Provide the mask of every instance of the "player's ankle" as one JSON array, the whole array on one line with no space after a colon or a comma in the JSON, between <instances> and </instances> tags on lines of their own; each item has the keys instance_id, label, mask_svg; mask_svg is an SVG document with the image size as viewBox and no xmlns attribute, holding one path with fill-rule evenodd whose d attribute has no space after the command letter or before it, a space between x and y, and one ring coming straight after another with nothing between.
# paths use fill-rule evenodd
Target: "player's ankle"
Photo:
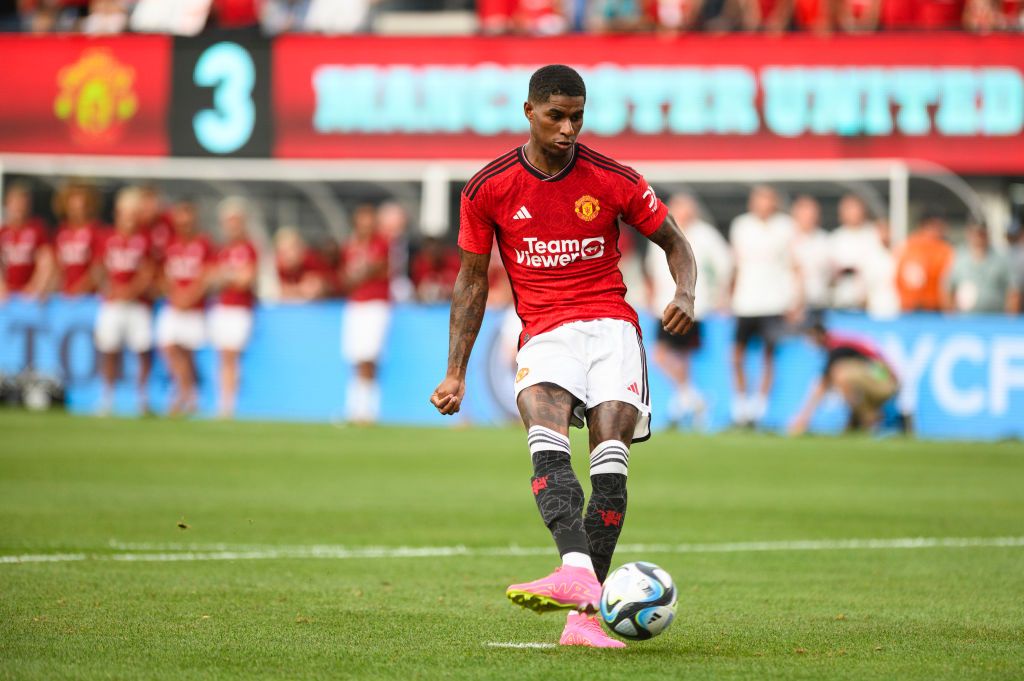
<instances>
[{"instance_id":1,"label":"player's ankle","mask_svg":"<svg viewBox=\"0 0 1024 681\"><path fill-rule=\"evenodd\" d=\"M586 569L592 573L595 572L593 564L589 555L581 552L568 552L562 556L562 562L563 566L573 567Z\"/></svg>"}]
</instances>

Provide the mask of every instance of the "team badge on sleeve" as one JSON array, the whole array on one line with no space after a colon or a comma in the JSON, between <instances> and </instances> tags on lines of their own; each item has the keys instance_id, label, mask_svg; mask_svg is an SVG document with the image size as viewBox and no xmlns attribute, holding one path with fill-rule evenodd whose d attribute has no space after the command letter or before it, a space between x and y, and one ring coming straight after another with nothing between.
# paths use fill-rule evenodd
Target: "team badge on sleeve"
<instances>
[{"instance_id":1,"label":"team badge on sleeve","mask_svg":"<svg viewBox=\"0 0 1024 681\"><path fill-rule=\"evenodd\" d=\"M584 195L575 202L575 211L578 217L583 220L588 222L594 220L597 216L600 210L600 206L597 199L589 195Z\"/></svg>"}]
</instances>

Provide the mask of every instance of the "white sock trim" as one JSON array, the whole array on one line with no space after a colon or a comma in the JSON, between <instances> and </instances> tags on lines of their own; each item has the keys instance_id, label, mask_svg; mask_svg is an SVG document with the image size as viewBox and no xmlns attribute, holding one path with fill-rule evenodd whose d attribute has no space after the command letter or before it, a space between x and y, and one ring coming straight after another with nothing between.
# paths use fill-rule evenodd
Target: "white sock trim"
<instances>
[{"instance_id":1,"label":"white sock trim","mask_svg":"<svg viewBox=\"0 0 1024 681\"><path fill-rule=\"evenodd\" d=\"M562 562L563 566L568 566L587 569L594 573L594 569L591 558L587 554L579 552L568 552L562 556Z\"/></svg>"},{"instance_id":2,"label":"white sock trim","mask_svg":"<svg viewBox=\"0 0 1024 681\"><path fill-rule=\"evenodd\" d=\"M629 449L625 443L615 440L606 440L595 447L590 456L590 475L615 473L628 476L628 467Z\"/></svg>"},{"instance_id":3,"label":"white sock trim","mask_svg":"<svg viewBox=\"0 0 1024 681\"><path fill-rule=\"evenodd\" d=\"M570 443L568 437L551 429L541 426L531 426L528 431L528 443L531 455L543 451L558 451L570 454Z\"/></svg>"}]
</instances>

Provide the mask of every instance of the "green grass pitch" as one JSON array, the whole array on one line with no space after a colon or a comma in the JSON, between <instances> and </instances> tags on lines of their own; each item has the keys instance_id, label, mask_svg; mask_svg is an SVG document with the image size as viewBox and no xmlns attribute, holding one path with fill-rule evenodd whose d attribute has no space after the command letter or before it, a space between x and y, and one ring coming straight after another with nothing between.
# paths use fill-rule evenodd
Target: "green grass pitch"
<instances>
[{"instance_id":1,"label":"green grass pitch","mask_svg":"<svg viewBox=\"0 0 1024 681\"><path fill-rule=\"evenodd\" d=\"M556 642L564 617L523 612L504 600L504 586L549 572L557 559L533 505L524 435L516 429L439 430L403 428L340 429L322 425L106 420L0 412L0 678L5 679L830 679L1019 679L1024 677L1024 477L1024 446L1018 443L965 444L866 439L783 439L767 436L662 434L632 450L629 511L616 564L640 558L657 562L675 576L680 588L679 618L665 635L622 651L493 648L490 643ZM829 541L1017 537L1006 546L924 547L843 548ZM584 473L583 439L574 434L579 472ZM13 556L56 556L51 562L14 562ZM388 553L399 546L425 549L399 558ZM774 542L811 541L803 548Z\"/></svg>"}]
</instances>

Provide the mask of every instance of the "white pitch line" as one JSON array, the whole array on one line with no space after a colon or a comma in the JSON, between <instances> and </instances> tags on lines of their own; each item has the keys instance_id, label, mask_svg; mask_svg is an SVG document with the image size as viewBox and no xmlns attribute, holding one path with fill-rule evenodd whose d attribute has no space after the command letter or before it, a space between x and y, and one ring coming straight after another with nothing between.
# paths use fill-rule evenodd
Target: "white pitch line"
<instances>
[{"instance_id":1,"label":"white pitch line","mask_svg":"<svg viewBox=\"0 0 1024 681\"><path fill-rule=\"evenodd\" d=\"M123 551L118 553L93 553L33 554L0 556L0 564L36 562L70 562L87 560L125 562L175 562L288 559L381 559L467 557L512 557L552 555L552 547L515 547L472 548L463 546L433 547L351 547L327 545L295 546L208 544L124 544L111 542ZM812 540L714 543L668 544L625 544L616 548L619 554L677 554L857 550L896 550L938 548L999 548L1024 547L1024 537L918 538Z\"/></svg>"},{"instance_id":2,"label":"white pitch line","mask_svg":"<svg viewBox=\"0 0 1024 681\"><path fill-rule=\"evenodd\" d=\"M557 644L538 642L489 642L484 645L490 648L523 649L548 649L555 648Z\"/></svg>"}]
</instances>

